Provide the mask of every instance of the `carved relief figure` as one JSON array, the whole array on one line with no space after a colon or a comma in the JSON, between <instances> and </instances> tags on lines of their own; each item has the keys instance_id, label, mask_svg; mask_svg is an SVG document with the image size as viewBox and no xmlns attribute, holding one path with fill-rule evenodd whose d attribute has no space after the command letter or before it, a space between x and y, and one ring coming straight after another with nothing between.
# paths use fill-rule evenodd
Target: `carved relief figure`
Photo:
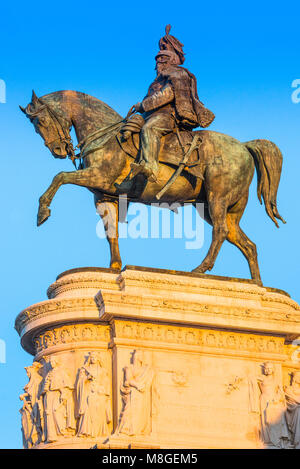
<instances>
[{"instance_id":1,"label":"carved relief figure","mask_svg":"<svg viewBox=\"0 0 300 469\"><path fill-rule=\"evenodd\" d=\"M251 380L250 395L250 409L253 413L258 410L260 415L260 438L265 446L271 448L286 448L289 444L289 434L285 415L286 409L286 404L283 389L276 379L274 365L269 362L263 363L263 376L259 376L255 380ZM256 391L257 386L258 384L259 395L257 400Z\"/></svg>"},{"instance_id":2,"label":"carved relief figure","mask_svg":"<svg viewBox=\"0 0 300 469\"><path fill-rule=\"evenodd\" d=\"M108 375L103 365L100 355L92 351L87 358L85 365L79 371L76 388L77 404L77 416L79 419L77 436L88 436L93 437L106 436L110 433L108 425L112 419L110 401L110 389Z\"/></svg>"},{"instance_id":3,"label":"carved relief figure","mask_svg":"<svg viewBox=\"0 0 300 469\"><path fill-rule=\"evenodd\" d=\"M143 352L137 350L133 352L132 363L123 370L124 373L123 380L120 390L122 398L123 406L120 417L117 433L121 433L129 435L145 435L151 432L152 397L152 390L153 372L149 365L145 364Z\"/></svg>"},{"instance_id":4,"label":"carved relief figure","mask_svg":"<svg viewBox=\"0 0 300 469\"><path fill-rule=\"evenodd\" d=\"M42 386L41 394L43 397L45 421L44 425L45 441L50 442L57 441L59 436L63 436L75 430L76 426L74 415L73 385L65 369L56 357L52 356L49 363L50 367L44 379Z\"/></svg>"},{"instance_id":5,"label":"carved relief figure","mask_svg":"<svg viewBox=\"0 0 300 469\"><path fill-rule=\"evenodd\" d=\"M28 393L23 393L25 394L20 395L20 399L23 403L23 405L21 409L20 408L21 417L22 431L23 443L23 447L26 449L31 448L33 445L32 436L33 432L32 411L32 407Z\"/></svg>"},{"instance_id":6,"label":"carved relief figure","mask_svg":"<svg viewBox=\"0 0 300 469\"><path fill-rule=\"evenodd\" d=\"M284 388L287 406L287 411L286 415L288 424L292 437L292 443L295 449L300 449L300 371L295 371L292 376L292 382L290 386L285 386Z\"/></svg>"},{"instance_id":7,"label":"carved relief figure","mask_svg":"<svg viewBox=\"0 0 300 469\"><path fill-rule=\"evenodd\" d=\"M24 388L25 393L19 396L23 403L23 405L20 411L22 420L22 430L24 447L30 447L42 441L43 408L39 393L42 380L42 376L40 374L40 370L42 366L40 363L35 361L31 366L25 368L29 381L27 385Z\"/></svg>"}]
</instances>

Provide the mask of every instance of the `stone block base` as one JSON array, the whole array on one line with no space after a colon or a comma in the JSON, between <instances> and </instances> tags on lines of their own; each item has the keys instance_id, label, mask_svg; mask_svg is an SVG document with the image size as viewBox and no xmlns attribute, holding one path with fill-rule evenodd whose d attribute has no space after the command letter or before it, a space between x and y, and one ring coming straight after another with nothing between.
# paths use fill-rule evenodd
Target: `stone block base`
<instances>
[{"instance_id":1,"label":"stone block base","mask_svg":"<svg viewBox=\"0 0 300 469\"><path fill-rule=\"evenodd\" d=\"M128 266L120 273L108 269L86 268L63 272L48 289L48 300L31 306L17 315L16 326L24 349L34 356L33 365L26 368L29 380L21 397L23 405L21 410L24 444L26 448L97 448L237 448L296 447L297 443L290 410L290 396L298 396L296 373L300 368L296 348L292 341L300 336L300 307L285 292L257 285L251 281Z\"/></svg>"}]
</instances>

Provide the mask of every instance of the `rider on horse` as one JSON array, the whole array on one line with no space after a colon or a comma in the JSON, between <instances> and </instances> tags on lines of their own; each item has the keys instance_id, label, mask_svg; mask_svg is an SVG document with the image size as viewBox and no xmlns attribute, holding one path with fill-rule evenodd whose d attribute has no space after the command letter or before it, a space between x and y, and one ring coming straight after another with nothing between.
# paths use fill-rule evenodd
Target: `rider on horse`
<instances>
[{"instance_id":1,"label":"rider on horse","mask_svg":"<svg viewBox=\"0 0 300 469\"><path fill-rule=\"evenodd\" d=\"M180 129L191 130L199 126L208 127L214 118L214 114L210 111L200 102L197 92L197 84L195 76L186 69L180 66L184 63L183 45L174 37L169 34L170 26L166 26L166 34L159 42L160 50L156 56L156 65L157 77L151 85L145 98L134 106L135 110L141 114L133 116L122 129L123 139L127 139L132 131L140 130L140 150L138 163L132 163L132 176L142 172L150 180L155 181L158 170L158 159L161 137L175 130L176 126Z\"/></svg>"}]
</instances>

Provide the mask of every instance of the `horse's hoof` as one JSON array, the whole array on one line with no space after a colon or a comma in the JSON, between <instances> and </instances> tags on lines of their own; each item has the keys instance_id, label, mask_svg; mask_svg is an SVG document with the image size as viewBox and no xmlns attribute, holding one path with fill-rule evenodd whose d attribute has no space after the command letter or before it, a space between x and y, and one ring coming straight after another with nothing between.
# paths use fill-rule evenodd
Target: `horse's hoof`
<instances>
[{"instance_id":1,"label":"horse's hoof","mask_svg":"<svg viewBox=\"0 0 300 469\"><path fill-rule=\"evenodd\" d=\"M198 267L194 269L190 272L195 273L204 273L205 272L202 268Z\"/></svg>"},{"instance_id":2,"label":"horse's hoof","mask_svg":"<svg viewBox=\"0 0 300 469\"><path fill-rule=\"evenodd\" d=\"M263 284L261 279L259 278L253 278L252 281L253 279L258 286L263 287Z\"/></svg>"},{"instance_id":3,"label":"horse's hoof","mask_svg":"<svg viewBox=\"0 0 300 469\"><path fill-rule=\"evenodd\" d=\"M47 207L43 207L39 209L37 219L37 226L39 226L45 222L50 216L51 214L51 210Z\"/></svg>"},{"instance_id":4,"label":"horse's hoof","mask_svg":"<svg viewBox=\"0 0 300 469\"><path fill-rule=\"evenodd\" d=\"M118 261L114 261L116 262L112 262L110 265L110 268L116 270L121 270L122 266L122 262Z\"/></svg>"},{"instance_id":5,"label":"horse's hoof","mask_svg":"<svg viewBox=\"0 0 300 469\"><path fill-rule=\"evenodd\" d=\"M212 270L210 269L213 268L208 265L202 265L202 264L200 265L191 271L194 273L199 273L203 274L204 273L208 270Z\"/></svg>"}]
</instances>

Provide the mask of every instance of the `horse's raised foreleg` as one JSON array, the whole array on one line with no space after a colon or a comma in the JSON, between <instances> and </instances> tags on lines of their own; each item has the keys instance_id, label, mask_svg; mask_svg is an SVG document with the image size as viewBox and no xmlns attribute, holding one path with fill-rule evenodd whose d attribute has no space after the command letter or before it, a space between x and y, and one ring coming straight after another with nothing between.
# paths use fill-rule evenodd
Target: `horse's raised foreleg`
<instances>
[{"instance_id":1,"label":"horse's raised foreleg","mask_svg":"<svg viewBox=\"0 0 300 469\"><path fill-rule=\"evenodd\" d=\"M118 201L105 201L96 203L96 207L97 211L101 217L104 225L106 236L110 246L110 251L111 255L110 266L112 269L116 269L120 270L122 266L122 263L119 250L118 233L119 206Z\"/></svg>"},{"instance_id":2,"label":"horse's raised foreleg","mask_svg":"<svg viewBox=\"0 0 300 469\"><path fill-rule=\"evenodd\" d=\"M213 267L220 249L228 234L228 229L226 221L227 205L224 200L216 200L209 200L209 213L211 221L213 226L212 241L211 245L207 254L201 265L194 269L193 272L202 273L212 269Z\"/></svg>"},{"instance_id":3,"label":"horse's raised foreleg","mask_svg":"<svg viewBox=\"0 0 300 469\"><path fill-rule=\"evenodd\" d=\"M106 180L105 174L97 168L91 167L83 170L68 172L59 172L54 178L50 186L40 198L39 201L39 208L37 222L38 226L45 222L51 213L49 207L56 193L61 186L65 184L72 184L90 188L100 189L104 191L110 187L110 181Z\"/></svg>"},{"instance_id":4,"label":"horse's raised foreleg","mask_svg":"<svg viewBox=\"0 0 300 469\"><path fill-rule=\"evenodd\" d=\"M256 246L246 235L239 226L239 222L246 206L248 198L248 194L239 201L237 205L232 208L227 214L227 223L229 231L228 233L227 240L231 243L238 247L248 261L252 279L256 281L260 285L262 284L260 274L257 258L257 251Z\"/></svg>"},{"instance_id":5,"label":"horse's raised foreleg","mask_svg":"<svg viewBox=\"0 0 300 469\"><path fill-rule=\"evenodd\" d=\"M54 196L59 188L63 183L63 177L60 175L63 173L58 173L53 179L51 184L48 188L42 195L39 200L39 206L37 218L37 226L39 226L43 223L50 217L51 213L50 209L49 207L54 197Z\"/></svg>"}]
</instances>

